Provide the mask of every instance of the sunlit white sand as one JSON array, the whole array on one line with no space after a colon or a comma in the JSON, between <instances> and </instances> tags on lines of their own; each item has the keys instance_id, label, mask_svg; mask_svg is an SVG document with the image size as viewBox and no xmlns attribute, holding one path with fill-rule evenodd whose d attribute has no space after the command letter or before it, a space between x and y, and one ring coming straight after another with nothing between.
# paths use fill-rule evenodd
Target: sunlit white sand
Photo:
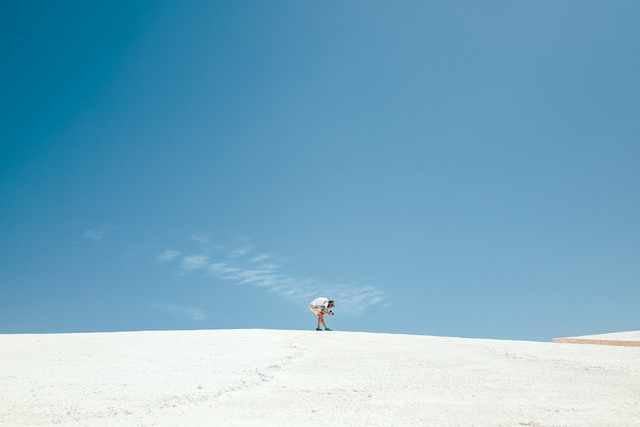
<instances>
[{"instance_id":1,"label":"sunlit white sand","mask_svg":"<svg viewBox=\"0 0 640 427\"><path fill-rule=\"evenodd\" d=\"M640 348L361 333L269 330L188 331L30 335L0 335L0 425L40 425L63 424L86 425L344 425L515 426L640 426Z\"/></svg>"}]
</instances>

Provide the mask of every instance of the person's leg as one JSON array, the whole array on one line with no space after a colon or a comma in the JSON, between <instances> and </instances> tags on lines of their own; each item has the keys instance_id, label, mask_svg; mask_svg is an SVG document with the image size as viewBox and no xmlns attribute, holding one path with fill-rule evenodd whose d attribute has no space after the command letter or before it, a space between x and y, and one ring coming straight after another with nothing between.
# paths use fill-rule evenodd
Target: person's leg
<instances>
[{"instance_id":1,"label":"person's leg","mask_svg":"<svg viewBox=\"0 0 640 427\"><path fill-rule=\"evenodd\" d=\"M322 313L320 313L319 318L318 326L319 328L321 323L325 328L326 330L327 326L324 320L324 314Z\"/></svg>"},{"instance_id":2,"label":"person's leg","mask_svg":"<svg viewBox=\"0 0 640 427\"><path fill-rule=\"evenodd\" d=\"M320 327L321 322L320 319L321 312L317 308L312 305L310 305L310 309L318 318L318 320L317 329L321 328Z\"/></svg>"},{"instance_id":3,"label":"person's leg","mask_svg":"<svg viewBox=\"0 0 640 427\"><path fill-rule=\"evenodd\" d=\"M309 307L312 312L317 316L320 314L320 310L318 310L315 306L311 305L309 306L311 307Z\"/></svg>"}]
</instances>

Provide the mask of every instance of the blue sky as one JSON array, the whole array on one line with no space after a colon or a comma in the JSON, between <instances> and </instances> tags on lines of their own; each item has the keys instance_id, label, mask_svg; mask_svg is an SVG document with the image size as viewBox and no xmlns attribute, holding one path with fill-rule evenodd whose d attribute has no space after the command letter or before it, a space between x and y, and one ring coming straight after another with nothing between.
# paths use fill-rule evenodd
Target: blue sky
<instances>
[{"instance_id":1,"label":"blue sky","mask_svg":"<svg viewBox=\"0 0 640 427\"><path fill-rule=\"evenodd\" d=\"M640 328L640 4L636 1L491 2L359 1L197 1L25 2L15 0L0 4L1 88L0 163L0 333L110 331L160 329L242 328L312 329L316 325L307 303L318 295L336 299L336 316L327 323L339 330L538 340Z\"/></svg>"}]
</instances>

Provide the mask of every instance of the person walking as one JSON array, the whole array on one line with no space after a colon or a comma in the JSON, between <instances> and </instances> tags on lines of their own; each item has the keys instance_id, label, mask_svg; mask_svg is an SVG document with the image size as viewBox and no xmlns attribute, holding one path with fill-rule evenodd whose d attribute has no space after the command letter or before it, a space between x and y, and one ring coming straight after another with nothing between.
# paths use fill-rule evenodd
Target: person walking
<instances>
[{"instance_id":1,"label":"person walking","mask_svg":"<svg viewBox=\"0 0 640 427\"><path fill-rule=\"evenodd\" d=\"M326 314L332 316L334 315L332 311L328 309L335 307L334 301L323 297L320 297L313 300L310 304L310 309L318 318L316 331L320 331L322 330L320 326L323 325L326 331L332 331L326 324L324 320L324 315Z\"/></svg>"}]
</instances>

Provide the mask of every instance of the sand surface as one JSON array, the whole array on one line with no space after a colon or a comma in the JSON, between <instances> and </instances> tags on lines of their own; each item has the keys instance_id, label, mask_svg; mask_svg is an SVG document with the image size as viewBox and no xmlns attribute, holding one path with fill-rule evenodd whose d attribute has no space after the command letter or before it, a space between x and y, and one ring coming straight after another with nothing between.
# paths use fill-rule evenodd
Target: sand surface
<instances>
[{"instance_id":1,"label":"sand surface","mask_svg":"<svg viewBox=\"0 0 640 427\"><path fill-rule=\"evenodd\" d=\"M260 330L189 331L28 335L0 335L0 425L289 425L560 426L640 426L640 348L471 339L362 333Z\"/></svg>"}]
</instances>

